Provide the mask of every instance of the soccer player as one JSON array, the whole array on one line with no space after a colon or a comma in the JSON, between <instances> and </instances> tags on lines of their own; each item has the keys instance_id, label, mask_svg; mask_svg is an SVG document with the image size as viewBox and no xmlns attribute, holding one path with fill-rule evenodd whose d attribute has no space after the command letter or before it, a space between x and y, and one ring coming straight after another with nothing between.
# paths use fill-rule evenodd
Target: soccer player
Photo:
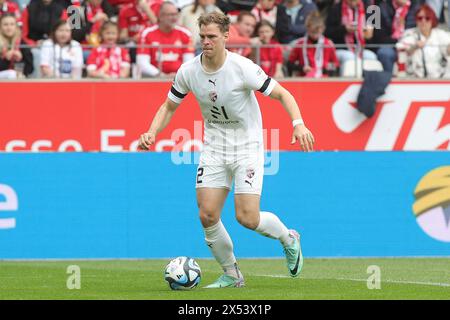
<instances>
[{"instance_id":1,"label":"soccer player","mask_svg":"<svg viewBox=\"0 0 450 320\"><path fill-rule=\"evenodd\" d=\"M148 150L155 142L157 134L167 126L177 108L189 91L192 91L200 105L204 121L204 146L198 167L196 185L197 199L201 222L204 228L205 240L213 255L225 272L221 277L207 288L240 287L244 285L244 279L238 267L233 251L233 243L220 219L221 211L234 179L235 183L235 203L236 217L240 224L265 236L279 240L282 244L286 255L289 272L292 277L298 276L303 265L299 234L294 230L289 230L274 213L260 211L260 196L262 187L264 166L264 155L262 121L259 106L254 93L255 90L280 101L293 121L292 143L299 141L304 151L313 151L314 138L303 122L297 103L291 94L274 80L267 76L261 68L248 59L225 49L230 22L228 17L223 14L214 12L203 15L198 19L202 49L202 53L195 58L183 64L178 71L168 97L156 114L148 131L140 136L139 145L141 149Z\"/></svg>"}]
</instances>

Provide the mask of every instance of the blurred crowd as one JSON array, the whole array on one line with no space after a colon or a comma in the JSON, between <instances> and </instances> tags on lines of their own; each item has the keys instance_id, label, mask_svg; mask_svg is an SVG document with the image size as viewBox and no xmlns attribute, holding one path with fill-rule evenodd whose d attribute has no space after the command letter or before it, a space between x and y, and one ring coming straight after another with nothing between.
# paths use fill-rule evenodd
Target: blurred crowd
<instances>
[{"instance_id":1,"label":"blurred crowd","mask_svg":"<svg viewBox=\"0 0 450 320\"><path fill-rule=\"evenodd\" d=\"M315 78L339 76L357 76L358 69L387 71L398 77L404 76L420 78L450 78L450 10L448 0L174 0L170 1L156 0L0 0L0 79L31 78L98 78L102 79L172 77L183 62L193 58L200 50L197 20L201 14L216 11L226 13L232 22L229 34L228 49L251 59L257 63L272 77L280 78L293 76Z\"/></svg>"}]
</instances>

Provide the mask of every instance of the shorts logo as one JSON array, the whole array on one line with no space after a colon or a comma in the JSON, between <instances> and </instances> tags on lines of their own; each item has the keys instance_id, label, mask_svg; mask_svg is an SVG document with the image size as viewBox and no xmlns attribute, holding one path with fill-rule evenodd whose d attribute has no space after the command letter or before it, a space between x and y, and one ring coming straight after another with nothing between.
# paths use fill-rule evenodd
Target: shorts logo
<instances>
[{"instance_id":1,"label":"shorts logo","mask_svg":"<svg viewBox=\"0 0 450 320\"><path fill-rule=\"evenodd\" d=\"M416 200L412 208L417 222L423 231L429 236L439 241L446 242L450 242L450 166L441 166L427 173L419 182L414 192Z\"/></svg>"},{"instance_id":2,"label":"shorts logo","mask_svg":"<svg viewBox=\"0 0 450 320\"><path fill-rule=\"evenodd\" d=\"M246 174L248 179L245 180L245 183L249 184L253 189L252 183L253 183L252 179L254 178L255 174L255 170L251 168L250 168L246 170Z\"/></svg>"}]
</instances>

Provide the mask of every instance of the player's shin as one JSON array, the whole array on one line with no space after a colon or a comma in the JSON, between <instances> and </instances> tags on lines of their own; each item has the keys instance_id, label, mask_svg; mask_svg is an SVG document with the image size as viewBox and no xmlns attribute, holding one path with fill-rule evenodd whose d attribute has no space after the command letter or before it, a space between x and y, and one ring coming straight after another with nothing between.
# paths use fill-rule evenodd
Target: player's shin
<instances>
[{"instance_id":1,"label":"player's shin","mask_svg":"<svg viewBox=\"0 0 450 320\"><path fill-rule=\"evenodd\" d=\"M289 236L289 231L286 227L274 213L261 211L260 214L260 220L259 224L255 230L262 235L275 239L279 239L283 246L288 246L292 244L293 239Z\"/></svg>"},{"instance_id":2,"label":"player's shin","mask_svg":"<svg viewBox=\"0 0 450 320\"><path fill-rule=\"evenodd\" d=\"M205 236L205 240L211 252L217 261L221 266L226 274L232 277L237 278L242 278L242 275L239 270L237 266L236 259L233 252L233 244L231 239L229 235L221 221L219 220L217 224L210 227L204 228Z\"/></svg>"}]
</instances>

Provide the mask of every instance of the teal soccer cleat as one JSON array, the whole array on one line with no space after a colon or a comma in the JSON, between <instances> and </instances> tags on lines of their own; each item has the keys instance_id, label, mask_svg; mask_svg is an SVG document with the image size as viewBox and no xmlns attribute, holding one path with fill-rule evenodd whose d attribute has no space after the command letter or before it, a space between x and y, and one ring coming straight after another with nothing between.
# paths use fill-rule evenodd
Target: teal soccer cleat
<instances>
[{"instance_id":1,"label":"teal soccer cleat","mask_svg":"<svg viewBox=\"0 0 450 320\"><path fill-rule=\"evenodd\" d=\"M244 279L242 278L237 278L239 279L223 274L225 275L220 276L215 282L203 288L209 289L222 288L228 288L235 287L237 288L242 287L246 284L244 284Z\"/></svg>"},{"instance_id":2,"label":"teal soccer cleat","mask_svg":"<svg viewBox=\"0 0 450 320\"><path fill-rule=\"evenodd\" d=\"M289 230L290 235L295 241L289 246L284 247L284 251L286 256L287 264L288 269L291 277L297 277L300 273L302 269L303 265L303 258L300 241L300 236L298 232L294 230Z\"/></svg>"}]
</instances>

